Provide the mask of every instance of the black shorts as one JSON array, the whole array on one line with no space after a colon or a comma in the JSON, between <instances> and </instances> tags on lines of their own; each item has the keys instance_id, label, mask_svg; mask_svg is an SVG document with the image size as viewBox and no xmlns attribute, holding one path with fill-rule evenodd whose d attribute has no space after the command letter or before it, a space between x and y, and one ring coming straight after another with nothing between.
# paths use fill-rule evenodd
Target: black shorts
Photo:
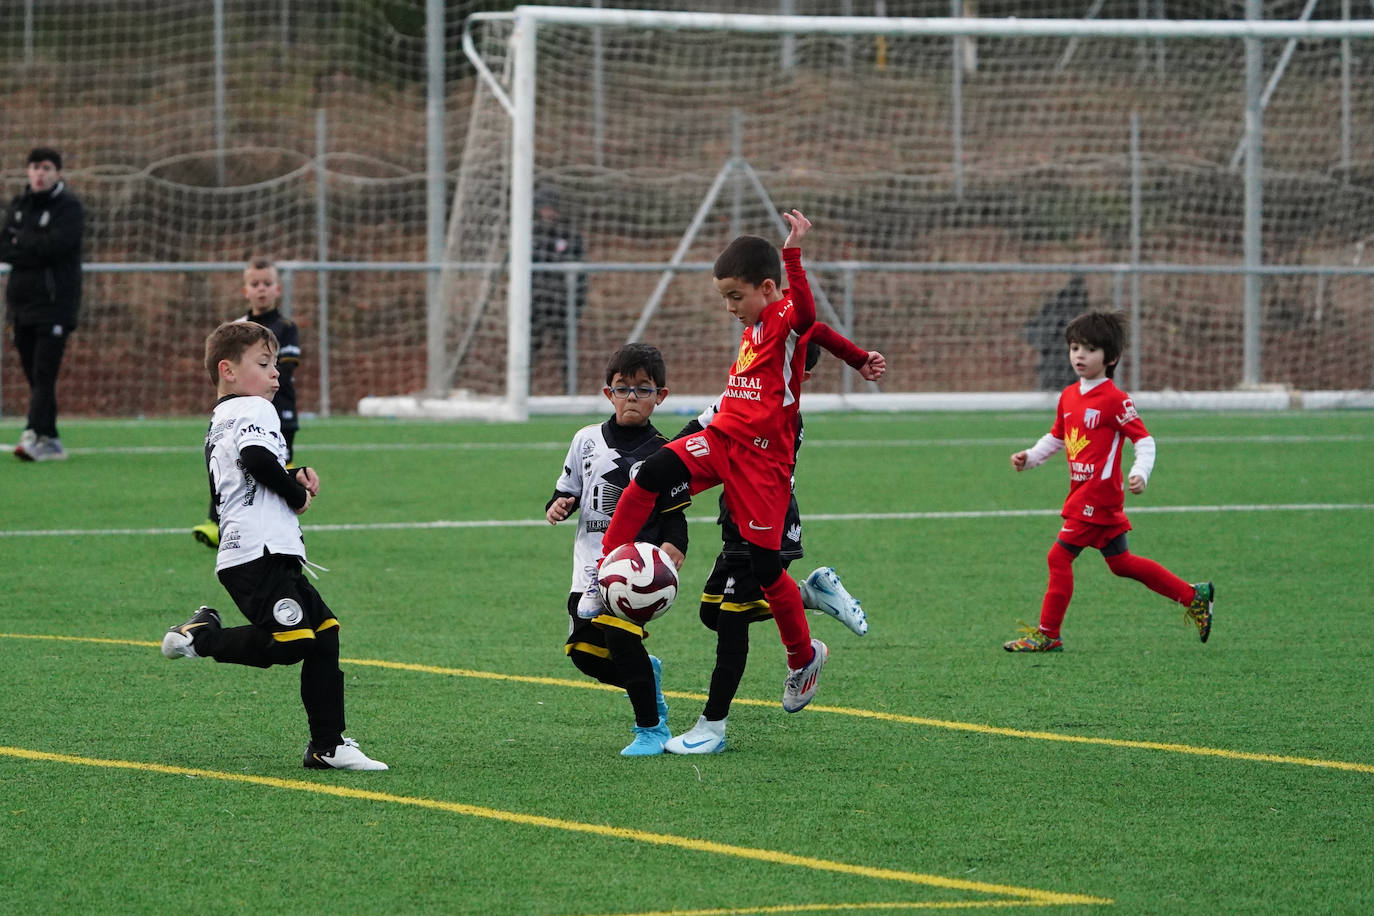
<instances>
[{"instance_id":1,"label":"black shorts","mask_svg":"<svg viewBox=\"0 0 1374 916\"><path fill-rule=\"evenodd\" d=\"M750 561L749 544L741 535L721 496L717 524L721 526L722 540L722 556L728 557L732 561L748 565ZM785 518L783 535L779 551L785 567L788 562L802 557L804 553L801 537L801 521L797 502L794 494L790 499Z\"/></svg>"},{"instance_id":2,"label":"black shorts","mask_svg":"<svg viewBox=\"0 0 1374 916\"><path fill-rule=\"evenodd\" d=\"M293 555L266 554L258 559L222 570L218 574L218 578L239 609L252 625L271 632L277 642L313 638L316 632L340 625L338 621L303 571L303 560Z\"/></svg>"},{"instance_id":3,"label":"black shorts","mask_svg":"<svg viewBox=\"0 0 1374 916\"><path fill-rule=\"evenodd\" d=\"M611 627L623 630L644 640L649 636L646 629L605 612L594 619L580 618L576 612L581 593L570 593L568 604L568 610L570 619L568 636L565 642L564 651L569 656L575 651L603 658L610 658L610 652L606 636L606 628Z\"/></svg>"},{"instance_id":4,"label":"black shorts","mask_svg":"<svg viewBox=\"0 0 1374 916\"><path fill-rule=\"evenodd\" d=\"M747 557L741 562L722 553L718 556L703 588L702 605L718 605L720 613L740 613L751 622L772 618L771 609Z\"/></svg>"}]
</instances>

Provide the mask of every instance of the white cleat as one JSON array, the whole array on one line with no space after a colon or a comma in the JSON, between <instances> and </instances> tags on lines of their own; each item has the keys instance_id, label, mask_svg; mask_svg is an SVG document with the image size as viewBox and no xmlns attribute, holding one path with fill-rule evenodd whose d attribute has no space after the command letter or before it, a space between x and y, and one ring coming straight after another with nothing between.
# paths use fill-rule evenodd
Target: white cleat
<instances>
[{"instance_id":1,"label":"white cleat","mask_svg":"<svg viewBox=\"0 0 1374 916\"><path fill-rule=\"evenodd\" d=\"M195 647L194 639L198 631L208 634L215 634L222 626L217 610L203 605L186 623L170 628L164 636L161 646L162 654L169 659L202 657Z\"/></svg>"},{"instance_id":2,"label":"white cleat","mask_svg":"<svg viewBox=\"0 0 1374 916\"><path fill-rule=\"evenodd\" d=\"M598 566L594 565L586 568L589 579L589 583L579 600L577 608L577 614L580 619L593 619L608 612L599 585Z\"/></svg>"},{"instance_id":3,"label":"white cleat","mask_svg":"<svg viewBox=\"0 0 1374 916\"><path fill-rule=\"evenodd\" d=\"M790 669L784 685L782 705L785 712L791 713L799 711L813 699L817 691L820 673L828 658L828 647L821 640L813 638L811 642L814 652L813 659L801 669Z\"/></svg>"},{"instance_id":4,"label":"white cleat","mask_svg":"<svg viewBox=\"0 0 1374 916\"><path fill-rule=\"evenodd\" d=\"M725 730L728 718L713 722L700 715L696 725L690 730L667 741L664 747L665 751L672 754L715 754L724 751L726 746Z\"/></svg>"},{"instance_id":5,"label":"white cleat","mask_svg":"<svg viewBox=\"0 0 1374 916\"><path fill-rule=\"evenodd\" d=\"M387 764L370 758L362 751L356 741L345 736L342 743L333 749L332 753L322 754L316 750L312 743L307 746L302 766L311 769L332 769L378 771L389 770Z\"/></svg>"},{"instance_id":6,"label":"white cleat","mask_svg":"<svg viewBox=\"0 0 1374 916\"><path fill-rule=\"evenodd\" d=\"M832 567L821 567L813 571L799 586L803 604L807 608L821 611L837 619L857 635L862 636L868 632L868 622L859 601L849 593Z\"/></svg>"}]
</instances>

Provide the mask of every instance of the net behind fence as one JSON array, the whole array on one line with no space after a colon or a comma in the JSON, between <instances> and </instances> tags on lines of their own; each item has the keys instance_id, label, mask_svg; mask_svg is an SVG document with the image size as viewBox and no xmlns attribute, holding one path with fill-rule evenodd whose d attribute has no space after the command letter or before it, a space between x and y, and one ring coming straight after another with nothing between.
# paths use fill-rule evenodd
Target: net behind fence
<instances>
[{"instance_id":1,"label":"net behind fence","mask_svg":"<svg viewBox=\"0 0 1374 916\"><path fill-rule=\"evenodd\" d=\"M731 237L745 232L781 240L777 209L799 207L817 224L805 247L812 279L834 307L821 315L890 357L884 392L1015 391L1037 386L1037 315L1062 299L1073 273L1016 272L1017 265L1141 263L1199 267L1199 273L1144 274L1139 281L1138 382L1143 389L1225 390L1242 384L1243 279L1204 270L1242 265L1244 173L1232 163L1243 137L1245 49L1236 39L988 38L967 41L954 74L951 38L801 35L541 24L539 29L534 194L557 194L561 218L581 234L593 262L663 263L683 244L686 261L708 263ZM1266 42L1266 76L1283 67L1264 118L1264 260L1269 266L1361 265L1374 235L1372 41ZM678 273L655 300L655 272L593 273L577 327L578 390L596 391L604 359L652 302L658 305L641 336L663 348L680 391L718 389L736 343L734 326L713 293L708 272ZM1268 277L1263 286L1262 382L1309 388L1368 388L1374 353L1369 276ZM508 116L478 87L477 119L464 154L455 220L487 230L458 237L448 254L455 259L499 262L506 243L506 196L490 192L510 182ZM505 320L499 271L458 285L452 305L479 342L459 338L456 350L482 356L459 365L456 387L493 393L501 383L490 356L504 351ZM1075 307L1130 308L1126 277L1088 273ZM557 394L565 384L561 353L533 346L532 392ZM488 23L481 48L495 75L509 77L509 25ZM532 313L565 308L558 284L542 290L536 281ZM905 262L982 265L948 272L885 267ZM822 371L816 390L837 390L841 371ZM1140 196L1138 239L1132 232L1132 187ZM1140 138L1132 155L1132 118Z\"/></svg>"}]
</instances>

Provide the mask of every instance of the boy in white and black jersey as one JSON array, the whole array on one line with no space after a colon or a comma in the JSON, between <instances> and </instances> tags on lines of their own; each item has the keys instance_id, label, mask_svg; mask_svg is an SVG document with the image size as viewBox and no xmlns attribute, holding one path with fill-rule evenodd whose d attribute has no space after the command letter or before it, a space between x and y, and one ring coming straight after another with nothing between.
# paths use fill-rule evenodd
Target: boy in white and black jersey
<instances>
[{"instance_id":1,"label":"boy in white and black jersey","mask_svg":"<svg viewBox=\"0 0 1374 916\"><path fill-rule=\"evenodd\" d=\"M219 662L264 668L301 663L300 693L311 733L302 765L317 769L386 770L387 765L367 757L351 739L344 737L344 678L339 666L339 622L303 573L307 558L297 516L306 511L321 488L317 474L308 467L285 470L289 451L272 398L278 387L277 340L269 328L250 322L222 323L206 340L205 364L219 396L205 441L205 460L220 524L216 574L250 625L224 629L217 610L204 606L185 623L168 629L161 646L167 658L213 658Z\"/></svg>"},{"instance_id":2,"label":"boy in white and black jersey","mask_svg":"<svg viewBox=\"0 0 1374 916\"><path fill-rule=\"evenodd\" d=\"M564 651L581 671L599 681L626 689L635 713L634 741L620 752L626 756L662 755L664 743L671 737L667 721L668 708L661 689L661 662L644 650L645 628L607 613L597 594L595 573L602 538L623 491L642 462L666 444L666 439L650 422L651 414L667 395L665 362L656 347L632 342L615 353L607 365L605 393L616 414L604 422L584 427L574 436L553 495L546 505L546 519L553 525L568 518L575 509L579 514L570 591L566 607L571 621ZM663 493L635 540L657 544L665 550L680 569L687 549L687 525L683 511L691 502L684 485L680 491Z\"/></svg>"}]
</instances>

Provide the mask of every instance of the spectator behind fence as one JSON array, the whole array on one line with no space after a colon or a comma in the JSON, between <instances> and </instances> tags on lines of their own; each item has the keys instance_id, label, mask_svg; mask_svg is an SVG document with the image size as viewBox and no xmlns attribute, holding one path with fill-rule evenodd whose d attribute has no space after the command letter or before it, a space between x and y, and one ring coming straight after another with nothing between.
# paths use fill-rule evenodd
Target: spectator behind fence
<instances>
[{"instance_id":1,"label":"spectator behind fence","mask_svg":"<svg viewBox=\"0 0 1374 916\"><path fill-rule=\"evenodd\" d=\"M82 288L81 246L84 227L84 207L61 178L62 158L58 150L38 146L27 157L27 187L10 203L0 235L0 261L11 264L6 290L6 320L12 327L14 343L31 393L26 426L13 452L24 461L62 460L67 457L57 430L56 382L69 335L76 327Z\"/></svg>"},{"instance_id":2,"label":"spectator behind fence","mask_svg":"<svg viewBox=\"0 0 1374 916\"><path fill-rule=\"evenodd\" d=\"M530 366L535 368L540 356L546 349L552 352L552 361L559 377L559 391L563 390L562 380L566 373L567 332L569 319L567 274L560 271L533 271L531 281L531 319ZM554 188L544 187L537 190L534 197L535 218L532 227L532 258L533 262L554 263L583 261L585 252L583 238L563 214L560 194ZM585 275L579 274L576 281L573 303L572 321L576 321L586 301L587 283Z\"/></svg>"},{"instance_id":3,"label":"spectator behind fence","mask_svg":"<svg viewBox=\"0 0 1374 916\"><path fill-rule=\"evenodd\" d=\"M1089 303L1084 276L1075 274L1065 286L1044 302L1038 314L1025 324L1022 337L1038 352L1036 378L1037 390L1061 391L1077 378L1070 363L1064 357L1066 347L1065 332L1072 319L1089 310Z\"/></svg>"}]
</instances>

